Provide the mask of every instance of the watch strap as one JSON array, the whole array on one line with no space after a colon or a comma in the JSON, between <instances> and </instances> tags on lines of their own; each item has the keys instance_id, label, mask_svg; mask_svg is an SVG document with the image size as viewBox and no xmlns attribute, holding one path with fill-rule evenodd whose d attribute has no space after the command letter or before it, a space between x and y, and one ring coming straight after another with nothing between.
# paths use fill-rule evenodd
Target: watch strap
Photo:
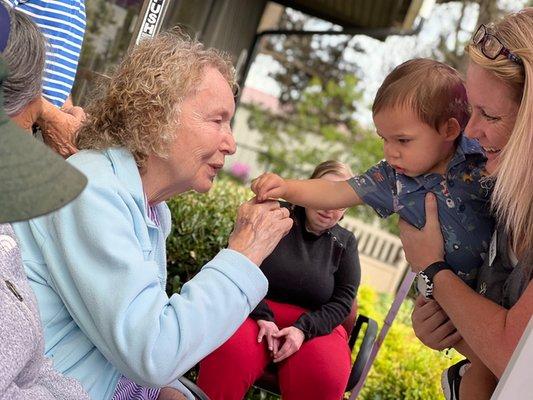
<instances>
[{"instance_id":1,"label":"watch strap","mask_svg":"<svg viewBox=\"0 0 533 400\"><path fill-rule=\"evenodd\" d=\"M444 261L439 261L434 263L433 263L427 267L422 271L427 278L433 283L433 279L436 274L441 271L446 269L448 270L452 270L451 266L447 263Z\"/></svg>"}]
</instances>

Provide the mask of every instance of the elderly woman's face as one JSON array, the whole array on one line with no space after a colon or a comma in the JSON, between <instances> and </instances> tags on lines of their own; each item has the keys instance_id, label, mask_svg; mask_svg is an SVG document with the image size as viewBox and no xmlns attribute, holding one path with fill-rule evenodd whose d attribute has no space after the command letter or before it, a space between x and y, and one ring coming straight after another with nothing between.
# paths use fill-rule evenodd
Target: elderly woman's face
<instances>
[{"instance_id":1,"label":"elderly woman's face","mask_svg":"<svg viewBox=\"0 0 533 400\"><path fill-rule=\"evenodd\" d=\"M322 232L335 226L343 216L347 209L323 210L317 210L309 208L305 208L307 228L316 233ZM328 173L319 178L334 181L343 181L349 178L349 176L341 176L332 173Z\"/></svg>"},{"instance_id":2,"label":"elderly woman's face","mask_svg":"<svg viewBox=\"0 0 533 400\"><path fill-rule=\"evenodd\" d=\"M234 154L236 147L230 126L230 122L235 110L235 104L233 94L229 85L220 72L214 68L207 68L203 78L196 92L187 96L181 105L180 120L175 139L170 150L166 166L171 169L172 179L180 192L192 189L199 192L206 192L211 188L213 180L224 164L225 156Z\"/></svg>"},{"instance_id":3,"label":"elderly woman's face","mask_svg":"<svg viewBox=\"0 0 533 400\"><path fill-rule=\"evenodd\" d=\"M473 63L469 64L466 83L468 99L473 113L465 129L468 137L477 139L485 151L487 158L486 168L489 173L493 173L498 165L500 153L508 141L516 121L519 105L515 100L513 90L492 73Z\"/></svg>"}]
</instances>

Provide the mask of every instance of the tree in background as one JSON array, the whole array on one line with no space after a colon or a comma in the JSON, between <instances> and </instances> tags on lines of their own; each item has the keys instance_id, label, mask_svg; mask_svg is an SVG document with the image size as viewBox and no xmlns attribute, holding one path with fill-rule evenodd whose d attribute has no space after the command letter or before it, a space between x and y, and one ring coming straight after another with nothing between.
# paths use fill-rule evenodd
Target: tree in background
<instances>
[{"instance_id":1,"label":"tree in background","mask_svg":"<svg viewBox=\"0 0 533 400\"><path fill-rule=\"evenodd\" d=\"M383 158L381 140L372 130L361 126L357 119L358 108L363 101L355 64L347 62L344 56L346 48L355 49L352 37L346 36L278 35L264 40L261 53L269 55L277 62L280 69L270 74L280 86L280 110L273 111L256 104L245 105L250 111L248 126L262 133L260 145L266 150L258 155L258 160L269 170L287 177L300 178L307 177L318 163L332 158L347 163L356 171L363 171ZM303 14L287 9L280 19L280 29L303 30L311 19ZM360 207L352 212L358 217L368 221L376 221L376 213L365 207ZM385 226L393 230L396 223L384 222Z\"/></svg>"},{"instance_id":2,"label":"tree in background","mask_svg":"<svg viewBox=\"0 0 533 400\"><path fill-rule=\"evenodd\" d=\"M363 128L359 123L356 116L357 108L361 101L361 93L355 64L347 62L344 57L344 52L351 44L351 36L276 35L263 41L261 53L271 56L273 60L277 62L279 69L269 75L278 83L280 90L279 100L280 106L279 112L266 109L257 105L247 105L252 112L248 120L249 126L262 132L262 144L268 155L263 155L260 160L266 164L270 170L292 177L302 177L311 172L315 165L327 159L337 159L349 163L356 171L367 167L381 158L379 142L370 130ZM280 29L295 30L304 30L311 19L303 14L287 9L280 19Z\"/></svg>"},{"instance_id":3,"label":"tree in background","mask_svg":"<svg viewBox=\"0 0 533 400\"><path fill-rule=\"evenodd\" d=\"M481 24L487 24L497 20L508 12L508 5L515 5L520 2L513 1L483 0L464 0L453 2L460 4L460 10L459 15L455 22L451 26L455 27L451 33L447 31L441 33L437 46L433 53L434 57L452 66L462 72L466 72L467 62L467 57L464 50L471 38L472 28L467 26L469 11L473 8L477 8L477 16L474 30ZM522 1L523 6L533 6L533 0ZM450 0L440 0L436 3L450 3Z\"/></svg>"},{"instance_id":4,"label":"tree in background","mask_svg":"<svg viewBox=\"0 0 533 400\"><path fill-rule=\"evenodd\" d=\"M248 105L251 113L248 121L250 128L258 130L262 133L261 144L266 147L268 153L259 155L261 161L267 165L269 170L290 177L303 177L309 175L316 165L328 159L335 159L348 163L357 171L367 168L381 158L381 144L377 136L371 131L362 127L354 117L356 106L361 96L357 88L358 78L352 74L345 74L340 81L331 80L325 81L316 76L309 79L305 87L299 94L298 98L284 103L281 112L270 111L258 105Z\"/></svg>"}]
</instances>

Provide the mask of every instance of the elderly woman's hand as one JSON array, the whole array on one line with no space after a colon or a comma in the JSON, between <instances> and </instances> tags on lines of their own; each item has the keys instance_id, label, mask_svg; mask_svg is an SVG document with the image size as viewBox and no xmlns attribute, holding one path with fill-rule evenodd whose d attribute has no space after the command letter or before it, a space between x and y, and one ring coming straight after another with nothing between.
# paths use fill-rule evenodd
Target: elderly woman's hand
<instances>
[{"instance_id":1,"label":"elderly woman's hand","mask_svg":"<svg viewBox=\"0 0 533 400\"><path fill-rule=\"evenodd\" d=\"M420 294L416 300L415 307L411 316L413 329L416 335L422 343L431 348L439 351L454 346L461 340L461 336L445 312L435 300L427 300Z\"/></svg>"},{"instance_id":2,"label":"elderly woman's hand","mask_svg":"<svg viewBox=\"0 0 533 400\"><path fill-rule=\"evenodd\" d=\"M81 125L85 120L85 113L81 107L72 107L60 109L43 99L43 109L40 117L37 121L42 130L44 142L65 158L77 152L74 142L77 132Z\"/></svg>"},{"instance_id":3,"label":"elderly woman's hand","mask_svg":"<svg viewBox=\"0 0 533 400\"><path fill-rule=\"evenodd\" d=\"M402 219L399 223L400 233L400 238L402 242L406 258L414 272L420 272L430 265L435 262L444 260L444 244L439 221L436 199L433 193L428 193L425 198L426 224L421 230L419 230Z\"/></svg>"},{"instance_id":4,"label":"elderly woman's hand","mask_svg":"<svg viewBox=\"0 0 533 400\"><path fill-rule=\"evenodd\" d=\"M240 205L237 215L237 219L234 230L229 239L229 244L228 248L239 252L247 257L254 263L259 266L262 262L273 250L277 245L283 236L289 231L292 226L293 221L289 216L289 210L281 207L277 201L270 201L259 203L254 198Z\"/></svg>"}]
</instances>

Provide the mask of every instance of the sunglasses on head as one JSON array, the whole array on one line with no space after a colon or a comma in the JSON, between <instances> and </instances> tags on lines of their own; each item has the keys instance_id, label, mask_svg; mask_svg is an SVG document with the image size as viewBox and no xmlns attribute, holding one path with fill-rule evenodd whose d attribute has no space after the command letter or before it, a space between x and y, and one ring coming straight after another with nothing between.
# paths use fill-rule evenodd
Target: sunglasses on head
<instances>
[{"instance_id":1,"label":"sunglasses on head","mask_svg":"<svg viewBox=\"0 0 533 400\"><path fill-rule=\"evenodd\" d=\"M520 57L513 53L503 45L501 41L494 35L488 32L488 29L485 25L481 24L473 36L472 42L481 49L483 55L489 59L494 60L501 54L503 55L513 62L519 65L523 65L523 62Z\"/></svg>"}]
</instances>

